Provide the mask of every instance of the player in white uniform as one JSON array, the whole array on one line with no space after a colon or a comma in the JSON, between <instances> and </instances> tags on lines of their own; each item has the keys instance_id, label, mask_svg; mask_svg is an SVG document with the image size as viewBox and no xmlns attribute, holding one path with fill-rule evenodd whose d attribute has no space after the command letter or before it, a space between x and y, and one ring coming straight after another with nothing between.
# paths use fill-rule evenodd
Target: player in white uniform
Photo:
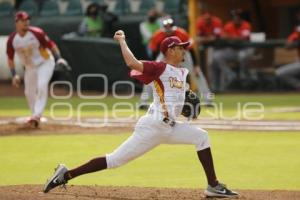
<instances>
[{"instance_id":1,"label":"player in white uniform","mask_svg":"<svg viewBox=\"0 0 300 200\"><path fill-rule=\"evenodd\" d=\"M60 57L60 53L55 43L49 39L41 28L29 26L30 22L30 17L25 11L18 11L15 16L15 21L16 31L10 34L7 43L7 52L8 62L12 75L12 84L18 88L20 83L20 78L16 73L15 68L14 57L15 53L19 56L22 63L25 68L24 82L25 88L25 95L32 114L31 118L28 120L27 125L31 127L38 127L40 119L44 110L47 101L48 93L48 85L53 73L55 64L54 57L59 62L66 63L66 61Z\"/></svg>"},{"instance_id":2,"label":"player in white uniform","mask_svg":"<svg viewBox=\"0 0 300 200\"><path fill-rule=\"evenodd\" d=\"M161 45L161 50L165 56L165 62L161 62L143 61L137 60L128 47L125 38L125 33L120 30L115 33L114 39L119 42L124 59L126 63L132 70L130 75L146 84L150 83L153 89L153 101L146 115L140 118L136 125L133 133L124 143L111 153L107 154L106 156L95 158L84 164L69 171L63 163L58 166L54 174L47 182L43 191L46 193L57 186L67 183L67 181L80 175L97 171L119 167L140 156L162 143L169 144L191 144L195 145L199 159L204 169L208 183L208 186L204 193L208 196L221 197L235 197L239 194L230 190L223 184L218 181L215 174L209 139L206 131L198 127L175 120L181 112L184 102L185 94L186 78L188 70L178 65L184 57L185 49L189 44L189 42L183 43L177 36L169 37L164 40Z\"/></svg>"}]
</instances>

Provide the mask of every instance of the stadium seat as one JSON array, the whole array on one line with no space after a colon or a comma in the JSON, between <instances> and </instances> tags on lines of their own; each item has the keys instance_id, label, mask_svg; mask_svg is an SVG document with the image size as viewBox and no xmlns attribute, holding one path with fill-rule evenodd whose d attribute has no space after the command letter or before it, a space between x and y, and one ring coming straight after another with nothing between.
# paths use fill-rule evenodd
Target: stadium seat
<instances>
[{"instance_id":1,"label":"stadium seat","mask_svg":"<svg viewBox=\"0 0 300 200\"><path fill-rule=\"evenodd\" d=\"M82 9L81 4L79 0L69 0L69 2L66 10L64 14L65 15L69 16L78 15L82 15Z\"/></svg>"},{"instance_id":2,"label":"stadium seat","mask_svg":"<svg viewBox=\"0 0 300 200\"><path fill-rule=\"evenodd\" d=\"M128 1L129 0L118 0L116 4L115 8L113 12L114 14L121 15L129 12L130 10L130 5Z\"/></svg>"},{"instance_id":3,"label":"stadium seat","mask_svg":"<svg viewBox=\"0 0 300 200\"><path fill-rule=\"evenodd\" d=\"M93 3L95 3L102 4L106 2L103 0L90 0L92 4Z\"/></svg>"},{"instance_id":4,"label":"stadium seat","mask_svg":"<svg viewBox=\"0 0 300 200\"><path fill-rule=\"evenodd\" d=\"M139 10L140 13L146 13L151 9L155 7L155 1L153 0L141 0L141 2Z\"/></svg>"},{"instance_id":5,"label":"stadium seat","mask_svg":"<svg viewBox=\"0 0 300 200\"><path fill-rule=\"evenodd\" d=\"M19 10L21 10L26 11L29 15L34 16L32 15L37 15L38 13L38 5L34 2L36 1L30 0L24 0L21 4L19 8Z\"/></svg>"},{"instance_id":6,"label":"stadium seat","mask_svg":"<svg viewBox=\"0 0 300 200\"><path fill-rule=\"evenodd\" d=\"M8 16L12 14L14 7L13 9L13 5L8 2L1 2L0 5L0 17Z\"/></svg>"},{"instance_id":7,"label":"stadium seat","mask_svg":"<svg viewBox=\"0 0 300 200\"><path fill-rule=\"evenodd\" d=\"M40 16L55 16L59 15L59 11L57 1L55 0L48 0L43 3L42 8L40 12Z\"/></svg>"},{"instance_id":8,"label":"stadium seat","mask_svg":"<svg viewBox=\"0 0 300 200\"><path fill-rule=\"evenodd\" d=\"M180 4L180 0L165 0L164 3L164 11L167 13L174 14L179 12Z\"/></svg>"},{"instance_id":9,"label":"stadium seat","mask_svg":"<svg viewBox=\"0 0 300 200\"><path fill-rule=\"evenodd\" d=\"M94 3L101 5L105 4L105 1L103 0L81 0L82 11L85 12L86 12L87 7L91 4Z\"/></svg>"}]
</instances>

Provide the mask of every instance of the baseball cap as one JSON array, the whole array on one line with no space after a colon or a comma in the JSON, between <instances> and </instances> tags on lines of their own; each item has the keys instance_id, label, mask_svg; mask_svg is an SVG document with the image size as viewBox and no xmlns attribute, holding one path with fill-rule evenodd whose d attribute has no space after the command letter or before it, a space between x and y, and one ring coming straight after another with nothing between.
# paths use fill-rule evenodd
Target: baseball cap
<instances>
[{"instance_id":1,"label":"baseball cap","mask_svg":"<svg viewBox=\"0 0 300 200\"><path fill-rule=\"evenodd\" d=\"M190 42L182 42L179 38L175 36L170 36L172 37L168 37L164 39L161 43L160 47L160 51L164 54L167 52L168 48L170 48L176 46L181 46L185 48L187 48L190 44Z\"/></svg>"},{"instance_id":2,"label":"baseball cap","mask_svg":"<svg viewBox=\"0 0 300 200\"><path fill-rule=\"evenodd\" d=\"M30 17L28 13L24 11L18 11L15 15L15 21L22 20L26 20L30 19Z\"/></svg>"}]
</instances>

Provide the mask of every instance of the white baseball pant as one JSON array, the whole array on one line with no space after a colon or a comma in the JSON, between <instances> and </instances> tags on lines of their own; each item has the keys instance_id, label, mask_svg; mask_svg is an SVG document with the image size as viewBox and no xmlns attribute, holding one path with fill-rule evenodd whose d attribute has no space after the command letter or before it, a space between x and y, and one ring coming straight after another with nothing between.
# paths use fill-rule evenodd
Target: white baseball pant
<instances>
[{"instance_id":1,"label":"white baseball pant","mask_svg":"<svg viewBox=\"0 0 300 200\"><path fill-rule=\"evenodd\" d=\"M187 123L181 122L176 122L174 128L167 124L162 121L156 119L151 115L148 114L140 118L135 127L133 134L122 144L115 150L111 153L106 155L107 164L107 168L115 168L121 166L138 157L144 154L160 144L194 144L197 151L199 151L210 147L210 144L207 132L199 127L193 126Z\"/></svg>"},{"instance_id":2,"label":"white baseball pant","mask_svg":"<svg viewBox=\"0 0 300 200\"><path fill-rule=\"evenodd\" d=\"M55 63L53 59L48 59L43 63L39 66L25 69L25 73L24 76L25 94L29 107L32 113L32 117L41 117L47 102L48 92L48 85L53 73L54 69Z\"/></svg>"}]
</instances>

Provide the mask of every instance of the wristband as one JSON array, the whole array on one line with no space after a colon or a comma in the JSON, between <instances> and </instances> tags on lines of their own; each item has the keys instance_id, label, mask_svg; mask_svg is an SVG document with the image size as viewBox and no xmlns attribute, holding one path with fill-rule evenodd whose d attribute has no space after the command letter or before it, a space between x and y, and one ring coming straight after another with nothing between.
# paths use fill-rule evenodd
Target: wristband
<instances>
[{"instance_id":1,"label":"wristband","mask_svg":"<svg viewBox=\"0 0 300 200\"><path fill-rule=\"evenodd\" d=\"M16 71L15 68L11 68L13 69L10 69L12 77L14 77L16 75Z\"/></svg>"},{"instance_id":2,"label":"wristband","mask_svg":"<svg viewBox=\"0 0 300 200\"><path fill-rule=\"evenodd\" d=\"M59 53L53 52L52 53L55 60L56 61L61 58L61 55Z\"/></svg>"}]
</instances>

